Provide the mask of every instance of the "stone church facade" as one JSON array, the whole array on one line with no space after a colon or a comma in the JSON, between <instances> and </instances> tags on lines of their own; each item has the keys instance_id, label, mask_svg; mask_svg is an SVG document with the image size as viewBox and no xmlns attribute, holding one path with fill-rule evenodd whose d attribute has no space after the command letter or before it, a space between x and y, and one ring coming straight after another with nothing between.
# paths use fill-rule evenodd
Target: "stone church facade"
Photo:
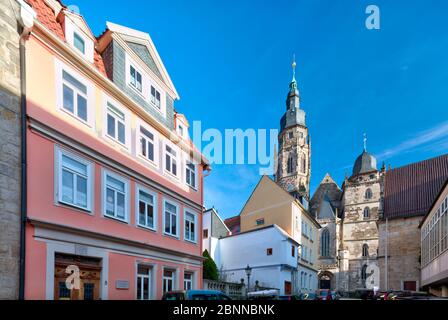
<instances>
[{"instance_id":1,"label":"stone church facade","mask_svg":"<svg viewBox=\"0 0 448 320\"><path fill-rule=\"evenodd\" d=\"M311 175L311 142L306 121L306 115L304 110L300 108L300 96L295 75L295 61L293 65L294 75L290 84L286 102L286 111L280 122L278 164L275 180L283 188L298 199L322 227L319 232L319 249L318 253L319 277L319 287L324 288L335 289L346 292L377 285L374 275L378 268L377 259L377 252L379 244L379 236L377 224L380 216L384 168L378 170L375 157L368 153L365 145L364 150L355 162L352 175L346 178L341 189L328 173L324 178L311 199L309 186Z\"/></svg>"}]
</instances>

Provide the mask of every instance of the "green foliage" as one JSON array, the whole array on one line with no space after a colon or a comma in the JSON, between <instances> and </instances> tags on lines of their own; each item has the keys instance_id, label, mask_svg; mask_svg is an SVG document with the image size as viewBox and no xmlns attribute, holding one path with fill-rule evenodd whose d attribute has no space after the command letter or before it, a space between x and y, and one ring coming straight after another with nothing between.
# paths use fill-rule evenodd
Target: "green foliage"
<instances>
[{"instance_id":1,"label":"green foliage","mask_svg":"<svg viewBox=\"0 0 448 320\"><path fill-rule=\"evenodd\" d=\"M215 263L211 257L210 256L207 250L206 249L203 253L203 257L207 259L203 261L203 278L205 279L217 281L219 278L218 269Z\"/></svg>"}]
</instances>

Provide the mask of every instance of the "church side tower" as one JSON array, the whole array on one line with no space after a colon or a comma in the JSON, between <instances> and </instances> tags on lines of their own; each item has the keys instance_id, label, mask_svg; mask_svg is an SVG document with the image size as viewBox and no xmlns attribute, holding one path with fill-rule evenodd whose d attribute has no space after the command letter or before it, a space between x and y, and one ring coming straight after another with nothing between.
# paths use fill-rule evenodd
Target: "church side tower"
<instances>
[{"instance_id":1,"label":"church side tower","mask_svg":"<svg viewBox=\"0 0 448 320\"><path fill-rule=\"evenodd\" d=\"M295 74L296 62L293 60L293 78L290 84L286 102L286 113L282 116L280 125L281 129L278 139L279 143L278 162L276 181L281 187L299 199L304 203L303 199L308 203L310 198L309 189L311 170L311 144L307 126L305 121L306 115L304 110L300 109L300 97Z\"/></svg>"}]
</instances>

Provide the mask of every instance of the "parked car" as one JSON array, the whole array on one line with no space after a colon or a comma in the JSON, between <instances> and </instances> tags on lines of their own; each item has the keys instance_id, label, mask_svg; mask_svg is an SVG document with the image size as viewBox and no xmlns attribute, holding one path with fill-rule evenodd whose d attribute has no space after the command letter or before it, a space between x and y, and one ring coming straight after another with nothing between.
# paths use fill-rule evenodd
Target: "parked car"
<instances>
[{"instance_id":1,"label":"parked car","mask_svg":"<svg viewBox=\"0 0 448 320\"><path fill-rule=\"evenodd\" d=\"M278 297L278 300L284 300L289 301L298 300L302 300L301 297L302 296L296 295L282 295Z\"/></svg>"},{"instance_id":2,"label":"parked car","mask_svg":"<svg viewBox=\"0 0 448 320\"><path fill-rule=\"evenodd\" d=\"M357 289L355 293L356 297L357 297L363 300L375 300L375 294L374 290L370 289L359 289L358 291Z\"/></svg>"},{"instance_id":3,"label":"parked car","mask_svg":"<svg viewBox=\"0 0 448 320\"><path fill-rule=\"evenodd\" d=\"M279 298L279 291L277 290L264 290L260 291L250 292L247 294L249 300L278 300Z\"/></svg>"},{"instance_id":4,"label":"parked car","mask_svg":"<svg viewBox=\"0 0 448 320\"><path fill-rule=\"evenodd\" d=\"M333 300L333 297L330 290L328 289L319 289L317 292L318 299L321 300Z\"/></svg>"},{"instance_id":5,"label":"parked car","mask_svg":"<svg viewBox=\"0 0 448 320\"><path fill-rule=\"evenodd\" d=\"M168 292L163 295L162 300L232 300L230 297L219 291L209 290L189 290L187 291L172 291Z\"/></svg>"}]
</instances>

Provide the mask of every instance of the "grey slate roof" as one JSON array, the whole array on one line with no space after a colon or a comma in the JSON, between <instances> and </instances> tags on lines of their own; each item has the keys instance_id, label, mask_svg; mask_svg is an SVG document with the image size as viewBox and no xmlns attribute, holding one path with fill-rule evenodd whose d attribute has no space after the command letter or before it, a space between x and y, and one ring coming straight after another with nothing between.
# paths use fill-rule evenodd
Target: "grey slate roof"
<instances>
[{"instance_id":1,"label":"grey slate roof","mask_svg":"<svg viewBox=\"0 0 448 320\"><path fill-rule=\"evenodd\" d=\"M368 151L364 151L356 160L353 169L353 176L377 170L377 162L375 157L367 152Z\"/></svg>"}]
</instances>

